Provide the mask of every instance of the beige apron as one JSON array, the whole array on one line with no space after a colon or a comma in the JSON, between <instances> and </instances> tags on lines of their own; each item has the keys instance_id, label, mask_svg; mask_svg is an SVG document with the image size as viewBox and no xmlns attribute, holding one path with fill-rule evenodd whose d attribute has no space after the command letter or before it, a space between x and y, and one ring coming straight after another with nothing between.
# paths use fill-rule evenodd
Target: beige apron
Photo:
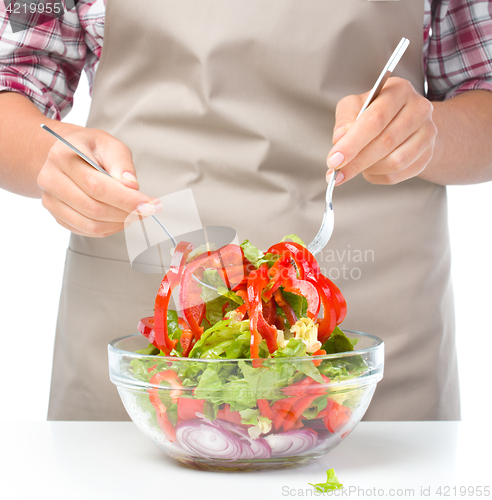
<instances>
[{"instance_id":1,"label":"beige apron","mask_svg":"<svg viewBox=\"0 0 492 500\"><path fill-rule=\"evenodd\" d=\"M422 45L423 0L378 1L358 0L148 0L140 2L108 0L103 51L96 78L88 126L106 130L131 147L143 193L160 197L188 187L192 188L203 224L235 227L240 240L247 238L264 250L288 233L296 233L309 243L318 230L324 209L326 157L331 145L335 105L344 95L368 91L402 35L412 41L396 72L423 93ZM386 344L385 379L380 383L366 418L373 420L414 420L459 419L459 404L445 188L416 178L395 186L373 186L360 176L335 190L334 198L336 226L331 242L319 257L321 267L346 295L349 312L343 326L381 336ZM130 268L123 233L103 240L72 236L68 252L56 338L49 420L123 420L128 418L108 375L106 346L111 339L136 332L138 319L151 314L161 275L140 274Z\"/></svg>"}]
</instances>

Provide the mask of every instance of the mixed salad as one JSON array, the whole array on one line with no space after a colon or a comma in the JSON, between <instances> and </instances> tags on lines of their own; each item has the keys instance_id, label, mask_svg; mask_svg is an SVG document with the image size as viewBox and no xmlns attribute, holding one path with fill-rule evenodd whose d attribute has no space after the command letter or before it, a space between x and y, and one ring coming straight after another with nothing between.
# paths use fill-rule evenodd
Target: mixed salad
<instances>
[{"instance_id":1,"label":"mixed salad","mask_svg":"<svg viewBox=\"0 0 492 500\"><path fill-rule=\"evenodd\" d=\"M132 360L131 367L134 376L150 385L143 405L168 440L186 455L208 459L230 461L297 456L310 451L331 436L349 432L352 414L358 407L364 391L346 388L336 391L329 382L355 378L368 368L361 356L326 358L325 354L352 351L357 341L347 338L338 326L346 316L346 302L339 288L321 273L317 261L297 236L290 235L263 253L247 240L240 245L227 245L217 250L198 248L187 242L180 242L174 252L169 270L162 280L155 302L154 316L142 319L137 328L151 343L138 353L151 356ZM169 307L174 289L179 289L179 313Z\"/></svg>"}]
</instances>

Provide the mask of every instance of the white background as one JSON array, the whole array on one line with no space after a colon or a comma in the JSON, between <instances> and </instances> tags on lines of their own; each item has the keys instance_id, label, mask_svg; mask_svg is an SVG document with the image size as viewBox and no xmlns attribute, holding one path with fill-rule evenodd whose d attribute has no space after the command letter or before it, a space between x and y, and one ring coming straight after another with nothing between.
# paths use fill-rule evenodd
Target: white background
<instances>
[{"instance_id":1,"label":"white background","mask_svg":"<svg viewBox=\"0 0 492 500\"><path fill-rule=\"evenodd\" d=\"M4 340L2 344L2 389L0 421L41 421L46 419L56 318L65 256L69 233L58 225L49 213L43 209L39 200L28 199L0 190L1 235L0 244L1 285L0 314ZM478 417L489 418L486 409L491 409L489 380L492 372L492 324L490 314L492 307L492 239L491 235L492 203L492 182L480 185L449 187L449 213L453 260L453 276L455 292L461 392L463 421L471 422ZM76 105L65 120L84 126L90 104L87 83L84 76L76 95Z\"/></svg>"}]
</instances>

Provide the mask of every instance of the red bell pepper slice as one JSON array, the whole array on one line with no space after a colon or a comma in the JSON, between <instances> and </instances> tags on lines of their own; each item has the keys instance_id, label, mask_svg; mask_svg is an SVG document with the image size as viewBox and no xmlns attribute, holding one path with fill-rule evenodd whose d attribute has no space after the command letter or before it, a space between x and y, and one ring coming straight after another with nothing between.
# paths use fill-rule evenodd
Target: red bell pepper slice
<instances>
[{"instance_id":1,"label":"red bell pepper slice","mask_svg":"<svg viewBox=\"0 0 492 500\"><path fill-rule=\"evenodd\" d=\"M234 311L238 321L242 321L246 316L248 312L247 304L246 303L242 305L237 307Z\"/></svg>"},{"instance_id":2,"label":"red bell pepper slice","mask_svg":"<svg viewBox=\"0 0 492 500\"><path fill-rule=\"evenodd\" d=\"M320 324L319 341L326 341L336 325L341 323L346 316L347 308L345 299L339 289L327 278L321 274L318 263L314 257L306 248L299 244L292 242L283 242L272 246L267 252L281 255L281 259L290 258L295 262L300 274L300 278L312 283L316 288L323 304L324 316Z\"/></svg>"},{"instance_id":3,"label":"red bell pepper slice","mask_svg":"<svg viewBox=\"0 0 492 500\"><path fill-rule=\"evenodd\" d=\"M313 353L312 356L317 356L326 355L326 351L322 349L319 349L319 350ZM322 361L321 359L316 359L318 360L313 360L313 364L317 367L319 366Z\"/></svg>"},{"instance_id":4,"label":"red bell pepper slice","mask_svg":"<svg viewBox=\"0 0 492 500\"><path fill-rule=\"evenodd\" d=\"M203 413L203 409L205 400L192 398L180 397L178 401L177 409L178 417L178 421L194 419L198 417L196 417L196 412Z\"/></svg>"},{"instance_id":5,"label":"red bell pepper slice","mask_svg":"<svg viewBox=\"0 0 492 500\"><path fill-rule=\"evenodd\" d=\"M317 397L326 393L325 385L320 383L316 381L310 377L305 377L305 378L295 383L281 389L283 394L289 396L310 395L314 395ZM329 378L323 375L321 375L325 383L325 384L329 383Z\"/></svg>"},{"instance_id":6,"label":"red bell pepper slice","mask_svg":"<svg viewBox=\"0 0 492 500\"><path fill-rule=\"evenodd\" d=\"M327 280L324 276L320 275L314 283L314 284L318 291L323 307L323 318L319 320L318 335L318 339L322 344L329 338L337 323L336 311L335 306L335 301Z\"/></svg>"},{"instance_id":7,"label":"red bell pepper slice","mask_svg":"<svg viewBox=\"0 0 492 500\"><path fill-rule=\"evenodd\" d=\"M201 297L202 289L201 285L192 277L187 275L188 268L186 268L183 274L183 278L181 283L179 296L183 314L190 328L193 333L195 342L199 340L204 330L204 329L201 325L206 313L206 305ZM194 275L201 281L203 277L203 269L198 269Z\"/></svg>"},{"instance_id":8,"label":"red bell pepper slice","mask_svg":"<svg viewBox=\"0 0 492 500\"><path fill-rule=\"evenodd\" d=\"M153 387L148 389L149 399L156 410L156 416L158 424L170 441L174 441L175 437L175 430L166 415L167 409L165 405L160 399L158 393L158 389ZM156 373L150 380L150 384L158 385L163 381L167 381L173 388L170 393L173 402L178 402L178 398L182 391L182 385L176 373L172 370L165 371Z\"/></svg>"},{"instance_id":9,"label":"red bell pepper slice","mask_svg":"<svg viewBox=\"0 0 492 500\"><path fill-rule=\"evenodd\" d=\"M275 327L267 323L263 315L263 302L261 296L262 292L269 282L268 271L268 266L264 263L256 270L250 273L248 277L247 300L249 310L251 338L250 348L251 352L251 358L259 358L259 345L262 337L266 340L267 346L270 353L276 352L277 348L277 331Z\"/></svg>"},{"instance_id":10,"label":"red bell pepper slice","mask_svg":"<svg viewBox=\"0 0 492 500\"><path fill-rule=\"evenodd\" d=\"M325 384L321 384L310 377L306 377L303 379L282 389L283 394L290 396L276 401L270 409L271 411L273 424L276 430L280 430L282 428L286 431L302 427L301 421L303 412L310 407L315 399L326 394L326 389L325 385L329 382L329 378L322 375L323 380ZM321 419L324 415L321 411L317 416ZM328 399L329 403L334 402Z\"/></svg>"},{"instance_id":11,"label":"red bell pepper slice","mask_svg":"<svg viewBox=\"0 0 492 500\"><path fill-rule=\"evenodd\" d=\"M312 396L307 396L300 398L296 401L294 403L284 419L283 426L284 430L287 431L293 429L294 427L302 417L302 413L311 406L312 402L318 397L316 394Z\"/></svg>"},{"instance_id":12,"label":"red bell pepper slice","mask_svg":"<svg viewBox=\"0 0 492 500\"><path fill-rule=\"evenodd\" d=\"M304 425L300 422L302 417L302 413L311 406L313 402L320 394L312 394L308 396L303 395L286 398L278 400L271 406L272 422L274 427L277 431L282 428L286 431L301 427Z\"/></svg>"},{"instance_id":13,"label":"red bell pepper slice","mask_svg":"<svg viewBox=\"0 0 492 500\"><path fill-rule=\"evenodd\" d=\"M262 305L263 311L263 315L265 320L269 325L273 325L275 322L277 314L276 304L274 300L270 299L269 301L265 302L264 301Z\"/></svg>"},{"instance_id":14,"label":"red bell pepper slice","mask_svg":"<svg viewBox=\"0 0 492 500\"><path fill-rule=\"evenodd\" d=\"M304 427L304 424L302 419L300 417L293 425L291 428L291 430L295 430Z\"/></svg>"},{"instance_id":15,"label":"red bell pepper slice","mask_svg":"<svg viewBox=\"0 0 492 500\"><path fill-rule=\"evenodd\" d=\"M273 420L272 418L273 427L278 431L280 430L286 417L288 416L288 413L292 406L294 401L301 397L296 397L294 398L288 398L277 400L271 407L272 414Z\"/></svg>"},{"instance_id":16,"label":"red bell pepper slice","mask_svg":"<svg viewBox=\"0 0 492 500\"><path fill-rule=\"evenodd\" d=\"M239 412L240 411L231 411L230 409L230 405L228 404L224 404L223 408L218 410L217 414L217 418L219 419L226 420L233 423L237 424L241 424L241 416Z\"/></svg>"},{"instance_id":17,"label":"red bell pepper slice","mask_svg":"<svg viewBox=\"0 0 492 500\"><path fill-rule=\"evenodd\" d=\"M298 279L296 270L291 262L291 258L284 256L277 260L269 271L273 284L271 288L262 295L265 300L269 299L272 293L276 293L281 285L285 291L290 292L305 297L308 304L308 309L307 314L309 318L313 319L317 317L320 307L320 301L317 289L314 284L303 279Z\"/></svg>"},{"instance_id":18,"label":"red bell pepper slice","mask_svg":"<svg viewBox=\"0 0 492 500\"><path fill-rule=\"evenodd\" d=\"M143 318L139 321L137 329L143 335L149 340L149 342L155 345L154 319L154 317L149 317Z\"/></svg>"},{"instance_id":19,"label":"red bell pepper slice","mask_svg":"<svg viewBox=\"0 0 492 500\"><path fill-rule=\"evenodd\" d=\"M178 376L174 370L165 370L167 371L158 372L150 378L149 383L153 385L159 385L163 381L167 381L172 388L169 394L171 396L173 403L177 403L179 397L182 393L183 386ZM149 398L151 402L158 411L164 412L166 407L165 406L160 399L158 395L158 389L153 387L153 388L148 389Z\"/></svg>"},{"instance_id":20,"label":"red bell pepper slice","mask_svg":"<svg viewBox=\"0 0 492 500\"><path fill-rule=\"evenodd\" d=\"M243 299L244 303L236 308L235 311L235 315L239 318L237 319L241 321L245 318L246 318L249 313L249 309L248 300L247 290L245 288L241 288L235 292L239 297Z\"/></svg>"},{"instance_id":21,"label":"red bell pepper slice","mask_svg":"<svg viewBox=\"0 0 492 500\"><path fill-rule=\"evenodd\" d=\"M175 429L169 420L165 412L163 413L156 411L156 418L159 426L166 436L170 441L175 441L176 437L176 433Z\"/></svg>"},{"instance_id":22,"label":"red bell pepper slice","mask_svg":"<svg viewBox=\"0 0 492 500\"><path fill-rule=\"evenodd\" d=\"M200 326L205 314L205 304L201 297L201 287L192 275L201 280L205 269L216 269L227 288L232 289L241 284L244 275L243 258L242 250L238 245L227 245L212 253L206 253L199 256L187 265L182 275L179 298L182 310L185 317L190 327L194 334L196 342L200 338L203 332L203 327Z\"/></svg>"},{"instance_id":23,"label":"red bell pepper slice","mask_svg":"<svg viewBox=\"0 0 492 500\"><path fill-rule=\"evenodd\" d=\"M277 316L275 323L276 328L279 330L283 330L287 327L285 319L281 316Z\"/></svg>"},{"instance_id":24,"label":"red bell pepper slice","mask_svg":"<svg viewBox=\"0 0 492 500\"><path fill-rule=\"evenodd\" d=\"M305 377L297 382L290 385L281 389L281 391L284 395L291 396L297 396L303 394L307 386L311 385L314 380L309 377Z\"/></svg>"},{"instance_id":25,"label":"red bell pepper slice","mask_svg":"<svg viewBox=\"0 0 492 500\"><path fill-rule=\"evenodd\" d=\"M218 252L222 266L226 279L226 284L229 289L234 290L240 286L244 279L246 272L244 256L243 252L240 246L232 244L219 248Z\"/></svg>"},{"instance_id":26,"label":"red bell pepper slice","mask_svg":"<svg viewBox=\"0 0 492 500\"><path fill-rule=\"evenodd\" d=\"M296 323L298 319L292 307L288 301L284 297L280 289L274 292L274 297L275 301L283 311L290 325L292 326ZM282 328L279 329L283 329L283 324Z\"/></svg>"},{"instance_id":27,"label":"red bell pepper slice","mask_svg":"<svg viewBox=\"0 0 492 500\"><path fill-rule=\"evenodd\" d=\"M268 249L267 253L271 253L290 258L295 262L299 270L301 280L304 279L311 275L315 277L321 274L320 271L319 266L314 256L310 253L308 249L297 243L291 242L282 242L274 245Z\"/></svg>"},{"instance_id":28,"label":"red bell pepper slice","mask_svg":"<svg viewBox=\"0 0 492 500\"><path fill-rule=\"evenodd\" d=\"M264 399L258 399L257 401L257 405L261 415L271 420L273 419L272 411L268 402L268 400Z\"/></svg>"},{"instance_id":29,"label":"red bell pepper slice","mask_svg":"<svg viewBox=\"0 0 492 500\"><path fill-rule=\"evenodd\" d=\"M352 413L350 409L344 406L340 405L331 399L328 399L328 403L326 407L317 415L317 418L322 418L326 428L332 433L338 432L349 420Z\"/></svg>"},{"instance_id":30,"label":"red bell pepper slice","mask_svg":"<svg viewBox=\"0 0 492 500\"><path fill-rule=\"evenodd\" d=\"M329 279L323 275L318 276L318 282L324 286L328 287L334 300L333 300L336 316L336 324L339 324L345 319L347 311L347 306L346 301L343 295L336 285Z\"/></svg>"},{"instance_id":31,"label":"red bell pepper slice","mask_svg":"<svg viewBox=\"0 0 492 500\"><path fill-rule=\"evenodd\" d=\"M180 338L181 352L182 356L187 357L192 348L194 344L194 337L193 333L184 319L179 317L178 322L179 327L182 331Z\"/></svg>"},{"instance_id":32,"label":"red bell pepper slice","mask_svg":"<svg viewBox=\"0 0 492 500\"><path fill-rule=\"evenodd\" d=\"M163 279L155 300L154 319L155 345L167 355L173 350L177 342L176 340L171 340L168 335L167 324L167 312L171 295L174 289L179 283L183 271L183 267L190 252L195 248L193 244L185 242L180 242L175 249L170 265L170 269Z\"/></svg>"}]
</instances>

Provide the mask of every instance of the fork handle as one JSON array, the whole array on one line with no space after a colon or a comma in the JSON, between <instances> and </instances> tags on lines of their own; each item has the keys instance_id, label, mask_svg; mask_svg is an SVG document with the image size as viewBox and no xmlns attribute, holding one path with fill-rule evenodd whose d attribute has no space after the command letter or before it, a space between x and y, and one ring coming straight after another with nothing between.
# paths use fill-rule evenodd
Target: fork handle
<instances>
[{"instance_id":1,"label":"fork handle","mask_svg":"<svg viewBox=\"0 0 492 500\"><path fill-rule=\"evenodd\" d=\"M391 75L402 56L406 50L410 42L409 40L403 37L395 49L377 80L359 113L357 117L357 120L360 116L379 94L387 80Z\"/></svg>"}]
</instances>

